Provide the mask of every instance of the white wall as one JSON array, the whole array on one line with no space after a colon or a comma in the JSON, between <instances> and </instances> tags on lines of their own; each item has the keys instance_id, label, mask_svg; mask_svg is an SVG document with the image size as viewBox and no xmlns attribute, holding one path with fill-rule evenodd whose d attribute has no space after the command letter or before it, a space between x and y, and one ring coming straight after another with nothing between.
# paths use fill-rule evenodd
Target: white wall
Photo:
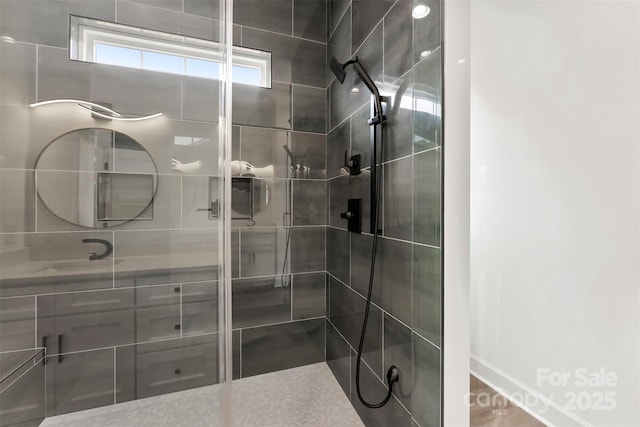
<instances>
[{"instance_id":1,"label":"white wall","mask_svg":"<svg viewBox=\"0 0 640 427\"><path fill-rule=\"evenodd\" d=\"M471 337L472 370L515 398L534 391L551 398L554 406L545 412L541 400L528 406L554 425L640 426L640 279L639 274L640 254L640 3L636 1L480 1L471 2ZM575 369L596 371L602 368L618 376L614 387L588 387L576 385ZM538 368L570 372L566 387L537 382ZM615 392L615 410L590 410L588 400L596 404L602 391ZM566 392L576 392L585 408L568 411Z\"/></svg>"}]
</instances>

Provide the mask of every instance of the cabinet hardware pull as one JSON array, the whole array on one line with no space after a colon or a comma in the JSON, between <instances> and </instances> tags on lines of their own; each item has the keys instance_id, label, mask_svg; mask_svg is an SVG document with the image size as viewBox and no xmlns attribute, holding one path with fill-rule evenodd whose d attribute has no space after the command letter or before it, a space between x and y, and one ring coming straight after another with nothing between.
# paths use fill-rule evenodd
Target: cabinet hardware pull
<instances>
[{"instance_id":1,"label":"cabinet hardware pull","mask_svg":"<svg viewBox=\"0 0 640 427\"><path fill-rule=\"evenodd\" d=\"M47 361L47 357L46 357L48 349L47 346L48 336L43 336L42 339L42 347L46 348L45 349L45 357L43 357L42 364L43 366L46 365Z\"/></svg>"},{"instance_id":2,"label":"cabinet hardware pull","mask_svg":"<svg viewBox=\"0 0 640 427\"><path fill-rule=\"evenodd\" d=\"M62 363L64 359L63 350L63 334L59 334L61 335L58 335L58 363Z\"/></svg>"}]
</instances>

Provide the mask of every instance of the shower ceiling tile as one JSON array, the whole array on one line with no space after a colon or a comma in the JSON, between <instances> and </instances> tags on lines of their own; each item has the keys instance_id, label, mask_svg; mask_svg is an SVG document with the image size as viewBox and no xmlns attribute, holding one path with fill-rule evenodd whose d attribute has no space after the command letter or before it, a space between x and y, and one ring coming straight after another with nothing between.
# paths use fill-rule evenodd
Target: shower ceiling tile
<instances>
[{"instance_id":1,"label":"shower ceiling tile","mask_svg":"<svg viewBox=\"0 0 640 427\"><path fill-rule=\"evenodd\" d=\"M293 24L294 32L294 36L315 40L321 42L326 42L327 38L327 4L326 0L294 0L293 4L294 12L294 19Z\"/></svg>"},{"instance_id":2,"label":"shower ceiling tile","mask_svg":"<svg viewBox=\"0 0 640 427\"><path fill-rule=\"evenodd\" d=\"M250 27L257 28L290 35L292 34L292 0L234 0L234 11L233 18L235 24L245 25Z\"/></svg>"},{"instance_id":3,"label":"shower ceiling tile","mask_svg":"<svg viewBox=\"0 0 640 427\"><path fill-rule=\"evenodd\" d=\"M97 19L115 21L115 0L93 0L89 2L85 0L59 0L54 2L38 0L1 0L0 5L0 26L3 30L2 36L9 36L18 41L64 48L68 47L69 31L69 15L88 16Z\"/></svg>"}]
</instances>

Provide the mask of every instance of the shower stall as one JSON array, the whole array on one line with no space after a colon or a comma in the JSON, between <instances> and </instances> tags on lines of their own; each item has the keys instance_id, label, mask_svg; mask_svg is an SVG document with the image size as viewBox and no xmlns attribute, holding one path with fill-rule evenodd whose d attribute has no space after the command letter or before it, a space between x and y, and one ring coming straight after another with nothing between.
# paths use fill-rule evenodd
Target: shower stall
<instances>
[{"instance_id":1,"label":"shower stall","mask_svg":"<svg viewBox=\"0 0 640 427\"><path fill-rule=\"evenodd\" d=\"M442 247L443 73L441 0L0 0L0 427L13 426L437 426L442 425L442 369L443 324ZM346 65L357 59L358 70L334 77L333 57ZM359 206L360 229L349 224L353 206ZM396 369L389 391L390 366ZM381 407L364 404L386 399Z\"/></svg>"}]
</instances>

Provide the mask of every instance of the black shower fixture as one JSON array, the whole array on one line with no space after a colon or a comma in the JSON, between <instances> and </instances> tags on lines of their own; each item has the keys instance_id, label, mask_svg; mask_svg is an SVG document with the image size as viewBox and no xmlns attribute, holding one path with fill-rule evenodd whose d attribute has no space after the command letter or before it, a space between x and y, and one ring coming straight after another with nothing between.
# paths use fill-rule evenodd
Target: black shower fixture
<instances>
[{"instance_id":1,"label":"black shower fixture","mask_svg":"<svg viewBox=\"0 0 640 427\"><path fill-rule=\"evenodd\" d=\"M382 128L386 120L382 106L383 102L388 104L388 99L380 95L379 89L356 57L342 64L333 56L330 62L330 67L339 82L343 83L346 76L345 67L352 65L355 72L372 94L371 118L367 122L371 127L371 173L370 198L371 202L370 215L370 229L373 239L368 291L363 321L357 355L356 372L356 388L358 397L362 404L369 408L381 408L391 399L394 383L399 381L399 372L396 366L390 366L386 373L388 388L387 394L383 400L377 403L368 403L361 394L360 385L360 370L362 355L372 296L379 229L378 230L380 208L382 163L378 158L383 145L383 133ZM349 231L359 232L359 222L356 224L357 218L360 214L360 199L349 199L348 211L342 214L341 218L349 220ZM347 163L347 156L345 152L345 162L350 170L354 165L356 156L351 157L351 164ZM378 128L380 128L380 148L377 142Z\"/></svg>"}]
</instances>

